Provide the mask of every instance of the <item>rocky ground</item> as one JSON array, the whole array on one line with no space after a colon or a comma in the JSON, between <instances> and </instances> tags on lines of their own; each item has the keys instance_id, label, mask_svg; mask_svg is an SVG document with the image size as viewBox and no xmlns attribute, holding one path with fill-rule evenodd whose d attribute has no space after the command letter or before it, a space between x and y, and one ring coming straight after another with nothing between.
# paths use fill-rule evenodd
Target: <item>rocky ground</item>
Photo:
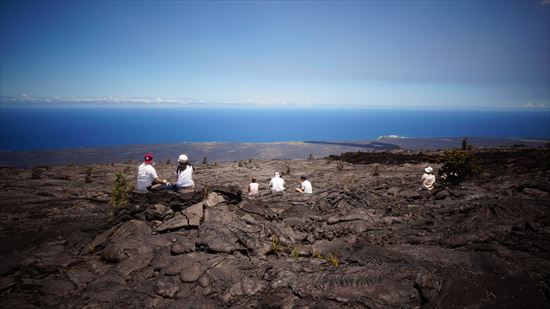
<instances>
[{"instance_id":1,"label":"rocky ground","mask_svg":"<svg viewBox=\"0 0 550 309\"><path fill-rule=\"evenodd\" d=\"M71 308L213 308L221 307L292 308L332 308L336 307L369 308L548 308L550 304L550 154L548 150L503 149L481 151L474 156L482 170L480 175L455 187L439 186L432 192L418 190L423 167L429 164L438 172L438 153L410 153L399 151L384 154L354 153L328 159L300 160L244 161L195 166L196 192L133 194L127 207L115 208L108 204L116 172L123 172L134 182L137 164L44 167L31 169L0 168L0 308L66 307ZM268 192L267 184L274 170L283 172L289 190L280 196ZM314 195L292 193L300 175L307 175L314 187ZM252 174L258 178L261 195L253 200L242 194ZM156 166L160 175L173 180L174 165L160 164Z\"/></svg>"}]
</instances>

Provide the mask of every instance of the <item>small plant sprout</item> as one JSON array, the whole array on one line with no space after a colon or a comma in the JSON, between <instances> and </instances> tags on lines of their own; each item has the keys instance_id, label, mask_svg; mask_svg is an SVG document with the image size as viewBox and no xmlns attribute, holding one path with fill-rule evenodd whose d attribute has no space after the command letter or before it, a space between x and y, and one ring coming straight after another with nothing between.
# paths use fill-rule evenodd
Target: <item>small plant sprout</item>
<instances>
[{"instance_id":1,"label":"small plant sprout","mask_svg":"<svg viewBox=\"0 0 550 309\"><path fill-rule=\"evenodd\" d=\"M314 251L312 257L315 258L320 259L324 259L324 258L319 251Z\"/></svg>"},{"instance_id":2,"label":"small plant sprout","mask_svg":"<svg viewBox=\"0 0 550 309\"><path fill-rule=\"evenodd\" d=\"M207 199L209 191L209 184L206 180L202 185L204 189L203 192L202 202L203 201L205 201Z\"/></svg>"},{"instance_id":3,"label":"small plant sprout","mask_svg":"<svg viewBox=\"0 0 550 309\"><path fill-rule=\"evenodd\" d=\"M373 171L373 176L377 176L381 175L379 173L379 166L377 165L375 165Z\"/></svg>"},{"instance_id":4,"label":"small plant sprout","mask_svg":"<svg viewBox=\"0 0 550 309\"><path fill-rule=\"evenodd\" d=\"M85 183L91 183L92 181L92 177L91 179L93 171L92 167L88 167L86 168Z\"/></svg>"},{"instance_id":5,"label":"small plant sprout","mask_svg":"<svg viewBox=\"0 0 550 309\"><path fill-rule=\"evenodd\" d=\"M344 166L342 162L340 161L338 162L337 163L336 168L338 171L342 171L344 168Z\"/></svg>"},{"instance_id":6,"label":"small plant sprout","mask_svg":"<svg viewBox=\"0 0 550 309\"><path fill-rule=\"evenodd\" d=\"M328 257L327 256L327 261L331 263L335 268L338 268L340 265L340 261L337 255L335 254L330 253Z\"/></svg>"},{"instance_id":7,"label":"small plant sprout","mask_svg":"<svg viewBox=\"0 0 550 309\"><path fill-rule=\"evenodd\" d=\"M297 247L294 247L291 252L291 256L295 258L298 258L299 256L299 251Z\"/></svg>"},{"instance_id":8,"label":"small plant sprout","mask_svg":"<svg viewBox=\"0 0 550 309\"><path fill-rule=\"evenodd\" d=\"M282 251L283 250L283 246L280 241L278 237L274 235L273 235L271 239L271 249L274 253L278 253Z\"/></svg>"},{"instance_id":9,"label":"small plant sprout","mask_svg":"<svg viewBox=\"0 0 550 309\"><path fill-rule=\"evenodd\" d=\"M92 254L95 253L96 249L94 245L90 244L89 246L88 244L88 253Z\"/></svg>"}]
</instances>

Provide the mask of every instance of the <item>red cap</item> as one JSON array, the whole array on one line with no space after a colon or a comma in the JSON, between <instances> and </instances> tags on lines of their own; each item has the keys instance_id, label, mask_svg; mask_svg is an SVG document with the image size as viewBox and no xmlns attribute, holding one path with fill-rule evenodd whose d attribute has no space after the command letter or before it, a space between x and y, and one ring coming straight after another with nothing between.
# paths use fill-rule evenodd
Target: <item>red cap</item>
<instances>
[{"instance_id":1,"label":"red cap","mask_svg":"<svg viewBox=\"0 0 550 309\"><path fill-rule=\"evenodd\" d=\"M144 155L144 162L146 163L150 163L152 162L154 158L152 153L148 153Z\"/></svg>"}]
</instances>

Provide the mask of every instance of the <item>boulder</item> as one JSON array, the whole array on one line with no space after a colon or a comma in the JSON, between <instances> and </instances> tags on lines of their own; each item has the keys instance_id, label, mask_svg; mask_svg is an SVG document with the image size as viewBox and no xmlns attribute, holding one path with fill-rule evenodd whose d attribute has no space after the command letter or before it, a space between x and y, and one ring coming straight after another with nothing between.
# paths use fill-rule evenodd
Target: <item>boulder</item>
<instances>
[{"instance_id":1,"label":"boulder","mask_svg":"<svg viewBox=\"0 0 550 309\"><path fill-rule=\"evenodd\" d=\"M242 191L239 187L238 185L222 186L218 186L216 185L209 188L209 191L218 193L224 196L225 200L226 200L231 204L237 204L241 202L242 200Z\"/></svg>"},{"instance_id":2,"label":"boulder","mask_svg":"<svg viewBox=\"0 0 550 309\"><path fill-rule=\"evenodd\" d=\"M203 219L203 203L201 202L196 204L195 204L181 211L181 212L188 220L188 226L191 227L198 227Z\"/></svg>"},{"instance_id":3,"label":"boulder","mask_svg":"<svg viewBox=\"0 0 550 309\"><path fill-rule=\"evenodd\" d=\"M207 208L212 207L214 207L226 201L223 196L214 192L209 194L203 205Z\"/></svg>"},{"instance_id":4,"label":"boulder","mask_svg":"<svg viewBox=\"0 0 550 309\"><path fill-rule=\"evenodd\" d=\"M182 282L191 283L198 281L200 277L204 275L207 271L212 268L224 259L223 257L215 255L208 254L201 252L193 252L188 254L182 255L172 258L172 262L163 269L165 275L171 276L178 275Z\"/></svg>"},{"instance_id":5,"label":"boulder","mask_svg":"<svg viewBox=\"0 0 550 309\"><path fill-rule=\"evenodd\" d=\"M197 246L213 253L231 253L235 251L246 250L239 242L239 238L224 224L216 223L205 223L199 227L199 233L197 241Z\"/></svg>"},{"instance_id":6,"label":"boulder","mask_svg":"<svg viewBox=\"0 0 550 309\"><path fill-rule=\"evenodd\" d=\"M156 232L166 232L176 230L183 228L194 228L198 227L203 219L203 203L197 203L176 213L172 218L166 220L156 227Z\"/></svg>"},{"instance_id":7,"label":"boulder","mask_svg":"<svg viewBox=\"0 0 550 309\"><path fill-rule=\"evenodd\" d=\"M239 216L238 216L232 211L230 211L227 205L220 205L214 208L207 208L204 213L204 222L213 223L211 222L223 223L227 223L239 220Z\"/></svg>"},{"instance_id":8,"label":"boulder","mask_svg":"<svg viewBox=\"0 0 550 309\"><path fill-rule=\"evenodd\" d=\"M180 288L177 281L177 277L163 277L157 281L155 285L155 293L160 296L167 298L174 298L174 297L180 290Z\"/></svg>"},{"instance_id":9,"label":"boulder","mask_svg":"<svg viewBox=\"0 0 550 309\"><path fill-rule=\"evenodd\" d=\"M195 242L187 239L180 239L177 243L173 244L170 249L170 253L174 255L184 254L186 253L193 252L195 249Z\"/></svg>"}]
</instances>

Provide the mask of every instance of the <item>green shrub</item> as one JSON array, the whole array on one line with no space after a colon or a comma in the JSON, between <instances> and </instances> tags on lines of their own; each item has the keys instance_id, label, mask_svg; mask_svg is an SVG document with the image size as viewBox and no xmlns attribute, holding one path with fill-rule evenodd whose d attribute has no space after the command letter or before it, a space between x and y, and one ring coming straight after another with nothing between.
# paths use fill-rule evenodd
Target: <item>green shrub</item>
<instances>
[{"instance_id":1,"label":"green shrub","mask_svg":"<svg viewBox=\"0 0 550 309\"><path fill-rule=\"evenodd\" d=\"M343 170L344 166L342 162L340 160L338 163L337 161L336 169L339 171Z\"/></svg>"},{"instance_id":2,"label":"green shrub","mask_svg":"<svg viewBox=\"0 0 550 309\"><path fill-rule=\"evenodd\" d=\"M467 151L459 150L453 150L444 152L441 156L440 160L443 165L441 169L441 177L447 182L456 184L462 181L468 177L472 176L479 173L480 171L479 167L475 163L472 153Z\"/></svg>"},{"instance_id":3,"label":"green shrub","mask_svg":"<svg viewBox=\"0 0 550 309\"><path fill-rule=\"evenodd\" d=\"M134 190L134 186L128 181L123 173L117 172L116 176L115 185L111 193L110 201L110 205L117 207L122 207L128 205L129 201L129 194Z\"/></svg>"}]
</instances>

